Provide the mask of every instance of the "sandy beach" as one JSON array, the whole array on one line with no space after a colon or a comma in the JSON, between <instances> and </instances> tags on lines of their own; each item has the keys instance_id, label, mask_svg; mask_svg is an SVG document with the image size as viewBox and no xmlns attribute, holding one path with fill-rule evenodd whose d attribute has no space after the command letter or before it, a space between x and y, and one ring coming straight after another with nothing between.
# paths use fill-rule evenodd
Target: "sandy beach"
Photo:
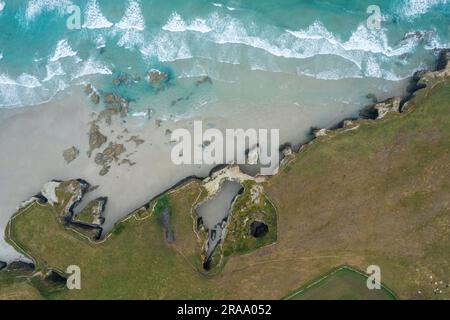
<instances>
[{"instance_id":1,"label":"sandy beach","mask_svg":"<svg viewBox=\"0 0 450 320\"><path fill-rule=\"evenodd\" d=\"M63 180L77 178L85 179L94 186L99 186L96 190L86 195L80 208L89 201L102 195L109 198L105 213L106 221L104 227L107 232L116 221L189 175L206 176L213 166L201 165L174 165L170 157L172 145L167 130L173 130L178 127L191 129L194 119L172 122L164 122L158 126L154 118L150 119L134 117L115 117L110 125L102 122L99 129L109 140L101 147L102 151L110 141L123 144L126 150L120 160L126 158L134 164L113 162L108 174L100 176L101 167L94 162L95 155L100 149L95 150L90 158L86 155L89 148L88 133L91 121L97 117L93 111L100 111L102 107L98 106L94 108L84 94L79 86L71 91L65 91L48 104L18 109L0 109L0 169L0 227L2 231L2 238L0 242L0 260L12 261L20 256L3 240L3 231L9 219L21 202L38 193L44 184L52 179ZM252 110L243 110L238 114L225 114L221 117L202 116L202 122L220 129L229 128L280 128L280 142L301 142L314 119L314 113L295 105L281 105L277 108L260 109L257 116ZM68 165L62 155L63 151L73 146L80 151L78 157ZM137 146L135 142L129 139L134 136L145 142ZM334 114L328 121L333 121Z\"/></svg>"}]
</instances>

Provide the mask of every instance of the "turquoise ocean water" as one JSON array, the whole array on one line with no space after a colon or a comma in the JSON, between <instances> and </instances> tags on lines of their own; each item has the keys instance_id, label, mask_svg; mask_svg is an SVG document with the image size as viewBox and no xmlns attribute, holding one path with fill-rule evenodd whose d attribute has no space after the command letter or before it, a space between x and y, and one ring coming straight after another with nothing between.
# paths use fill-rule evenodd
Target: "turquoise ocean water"
<instances>
[{"instance_id":1,"label":"turquoise ocean water","mask_svg":"<svg viewBox=\"0 0 450 320\"><path fill-rule=\"evenodd\" d=\"M137 114L151 107L163 117L183 117L208 110L213 113L223 105L243 106L263 104L296 103L326 108L336 104L364 104L366 93L382 93L391 83L407 79L416 70L432 67L438 50L449 45L450 0L412 0L376 1L337 0L333 1L257 0L170 1L148 0L0 0L0 108L24 107L39 104L50 100L59 92L72 86L89 83L106 91L115 91L130 100L130 114ZM171 84L166 91L157 93L144 81L135 81L127 86L114 87L111 79L118 74L126 73L135 79L144 79L146 72L154 68L169 72ZM72 30L65 27L71 5L80 7L81 28ZM370 29L367 19L372 15L366 11L371 4L380 7L381 20L380 29ZM206 75L212 78L213 85L196 86L195 81Z\"/></svg>"}]
</instances>

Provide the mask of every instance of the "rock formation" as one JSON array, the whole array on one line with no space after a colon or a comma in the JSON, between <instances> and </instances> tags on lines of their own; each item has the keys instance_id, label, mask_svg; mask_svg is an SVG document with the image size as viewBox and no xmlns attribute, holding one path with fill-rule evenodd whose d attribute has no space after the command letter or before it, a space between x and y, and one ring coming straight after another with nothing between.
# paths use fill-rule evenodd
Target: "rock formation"
<instances>
[{"instance_id":1,"label":"rock formation","mask_svg":"<svg viewBox=\"0 0 450 320\"><path fill-rule=\"evenodd\" d=\"M99 148L107 141L107 137L100 132L100 129L98 125L94 122L92 122L88 133L89 137L89 147L88 156L90 157L93 150Z\"/></svg>"},{"instance_id":2,"label":"rock formation","mask_svg":"<svg viewBox=\"0 0 450 320\"><path fill-rule=\"evenodd\" d=\"M65 160L67 164L68 164L77 158L79 154L79 150L74 146L71 147L63 151L63 157Z\"/></svg>"}]
</instances>

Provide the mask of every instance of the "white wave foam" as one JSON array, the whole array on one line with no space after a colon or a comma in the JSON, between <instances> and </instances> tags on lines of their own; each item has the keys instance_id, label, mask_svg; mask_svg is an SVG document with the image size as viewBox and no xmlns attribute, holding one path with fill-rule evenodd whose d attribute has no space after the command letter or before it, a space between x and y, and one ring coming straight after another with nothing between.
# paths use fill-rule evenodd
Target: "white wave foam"
<instances>
[{"instance_id":1,"label":"white wave foam","mask_svg":"<svg viewBox=\"0 0 450 320\"><path fill-rule=\"evenodd\" d=\"M103 35L100 34L100 36L99 34L95 40L96 46L97 49L104 48L106 45L106 40Z\"/></svg>"},{"instance_id":2,"label":"white wave foam","mask_svg":"<svg viewBox=\"0 0 450 320\"><path fill-rule=\"evenodd\" d=\"M218 7L222 7L223 5L219 3L212 3L212 5Z\"/></svg>"},{"instance_id":3,"label":"white wave foam","mask_svg":"<svg viewBox=\"0 0 450 320\"><path fill-rule=\"evenodd\" d=\"M0 74L0 107L12 107L42 103L48 100L51 95L51 91L43 86L37 78L30 74L22 73L16 80L12 79L7 74Z\"/></svg>"},{"instance_id":4,"label":"white wave foam","mask_svg":"<svg viewBox=\"0 0 450 320\"><path fill-rule=\"evenodd\" d=\"M11 79L8 75L4 74L0 74L0 84L13 85L17 85L17 83L16 81Z\"/></svg>"},{"instance_id":5,"label":"white wave foam","mask_svg":"<svg viewBox=\"0 0 450 320\"><path fill-rule=\"evenodd\" d=\"M143 36L142 32L135 30L126 30L121 36L117 43L118 46L123 47L128 49L137 48L135 47L140 48L144 43L144 36Z\"/></svg>"},{"instance_id":6,"label":"white wave foam","mask_svg":"<svg viewBox=\"0 0 450 320\"><path fill-rule=\"evenodd\" d=\"M56 11L61 15L65 14L68 7L74 4L69 0L30 0L27 5L26 9L25 14L27 21L31 21L40 15L45 12Z\"/></svg>"},{"instance_id":7,"label":"white wave foam","mask_svg":"<svg viewBox=\"0 0 450 320\"><path fill-rule=\"evenodd\" d=\"M144 56L149 57L157 57L160 61L165 62L170 62L178 60L188 59L193 57L193 56L185 39L178 37L174 37L169 33L159 33L145 46L141 47L140 51Z\"/></svg>"},{"instance_id":8,"label":"white wave foam","mask_svg":"<svg viewBox=\"0 0 450 320\"><path fill-rule=\"evenodd\" d=\"M425 14L435 7L439 5L445 5L450 3L450 0L397 0L395 4L395 11L400 15L409 18L414 18L421 15Z\"/></svg>"},{"instance_id":9,"label":"white wave foam","mask_svg":"<svg viewBox=\"0 0 450 320\"><path fill-rule=\"evenodd\" d=\"M79 70L76 74L72 76L72 80L77 79L81 77L98 74L107 75L113 74L112 73L112 71L103 63L94 59L95 58L91 57L86 61L82 62Z\"/></svg>"},{"instance_id":10,"label":"white wave foam","mask_svg":"<svg viewBox=\"0 0 450 320\"><path fill-rule=\"evenodd\" d=\"M43 80L43 82L46 82L51 80L55 77L57 76L61 76L65 75L65 73L60 62L58 61L54 61L56 62L49 62L46 66L47 75L46 76Z\"/></svg>"},{"instance_id":11,"label":"white wave foam","mask_svg":"<svg viewBox=\"0 0 450 320\"><path fill-rule=\"evenodd\" d=\"M312 39L316 40L323 39L329 41L329 42L334 44L338 43L338 42L332 33L327 30L319 21L316 21L305 30L294 31L288 30L285 31L300 39Z\"/></svg>"},{"instance_id":12,"label":"white wave foam","mask_svg":"<svg viewBox=\"0 0 450 320\"><path fill-rule=\"evenodd\" d=\"M73 50L66 39L64 39L59 41L53 54L49 61L54 62L66 57L70 57L74 56L78 53L77 52Z\"/></svg>"},{"instance_id":13,"label":"white wave foam","mask_svg":"<svg viewBox=\"0 0 450 320\"><path fill-rule=\"evenodd\" d=\"M143 16L139 0L130 0L123 17L115 26L120 29L133 29L141 31L145 30L145 20Z\"/></svg>"},{"instance_id":14,"label":"white wave foam","mask_svg":"<svg viewBox=\"0 0 450 320\"><path fill-rule=\"evenodd\" d=\"M173 12L170 17L168 21L161 29L171 32L180 32L191 31L203 33L211 32L211 28L207 25L205 19L195 18L191 23L187 24L177 12Z\"/></svg>"},{"instance_id":15,"label":"white wave foam","mask_svg":"<svg viewBox=\"0 0 450 320\"><path fill-rule=\"evenodd\" d=\"M0 11L1 13L4 9L6 4L5 2L0 0Z\"/></svg>"},{"instance_id":16,"label":"white wave foam","mask_svg":"<svg viewBox=\"0 0 450 320\"><path fill-rule=\"evenodd\" d=\"M98 0L90 0L85 9L84 16L84 21L83 28L94 29L109 28L114 25L109 21L107 19L102 13L97 1Z\"/></svg>"},{"instance_id":17,"label":"white wave foam","mask_svg":"<svg viewBox=\"0 0 450 320\"><path fill-rule=\"evenodd\" d=\"M29 88L33 88L40 87L41 85L40 81L34 76L31 75L26 73L24 73L20 75L15 82L15 84L24 87Z\"/></svg>"}]
</instances>

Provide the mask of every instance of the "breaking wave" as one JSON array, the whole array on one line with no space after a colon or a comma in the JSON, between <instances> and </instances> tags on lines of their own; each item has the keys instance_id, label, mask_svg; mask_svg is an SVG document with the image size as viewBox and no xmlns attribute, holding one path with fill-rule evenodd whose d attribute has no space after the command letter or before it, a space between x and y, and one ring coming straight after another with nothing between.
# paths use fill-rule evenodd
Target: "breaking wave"
<instances>
[{"instance_id":1,"label":"breaking wave","mask_svg":"<svg viewBox=\"0 0 450 320\"><path fill-rule=\"evenodd\" d=\"M66 39L64 39L59 41L54 52L52 56L49 60L52 62L58 61L58 60L66 57L70 57L74 56L78 53L77 52L73 50Z\"/></svg>"},{"instance_id":2,"label":"breaking wave","mask_svg":"<svg viewBox=\"0 0 450 320\"><path fill-rule=\"evenodd\" d=\"M210 32L211 28L207 25L205 20L198 18L196 18L189 24L184 21L178 13L174 12L169 19L169 20L161 29L172 32L177 32L192 31L204 33Z\"/></svg>"},{"instance_id":3,"label":"breaking wave","mask_svg":"<svg viewBox=\"0 0 450 320\"><path fill-rule=\"evenodd\" d=\"M25 14L27 21L31 21L33 20L43 13L54 11L56 11L60 16L66 13L67 8L74 4L69 0L30 0L27 5L26 9Z\"/></svg>"},{"instance_id":4,"label":"breaking wave","mask_svg":"<svg viewBox=\"0 0 450 320\"><path fill-rule=\"evenodd\" d=\"M86 28L91 29L95 29L110 28L113 24L103 15L97 2L97 0L90 0L85 9L84 18L85 23L84 21L83 27Z\"/></svg>"},{"instance_id":5,"label":"breaking wave","mask_svg":"<svg viewBox=\"0 0 450 320\"><path fill-rule=\"evenodd\" d=\"M399 0L395 2L395 11L398 15L403 16L409 18L414 18L427 13L428 12L438 6L449 4L450 0Z\"/></svg>"},{"instance_id":6,"label":"breaking wave","mask_svg":"<svg viewBox=\"0 0 450 320\"><path fill-rule=\"evenodd\" d=\"M142 32L145 28L145 22L139 0L130 0L125 12L124 16L115 26L120 29L126 29L124 30L134 29Z\"/></svg>"}]
</instances>

